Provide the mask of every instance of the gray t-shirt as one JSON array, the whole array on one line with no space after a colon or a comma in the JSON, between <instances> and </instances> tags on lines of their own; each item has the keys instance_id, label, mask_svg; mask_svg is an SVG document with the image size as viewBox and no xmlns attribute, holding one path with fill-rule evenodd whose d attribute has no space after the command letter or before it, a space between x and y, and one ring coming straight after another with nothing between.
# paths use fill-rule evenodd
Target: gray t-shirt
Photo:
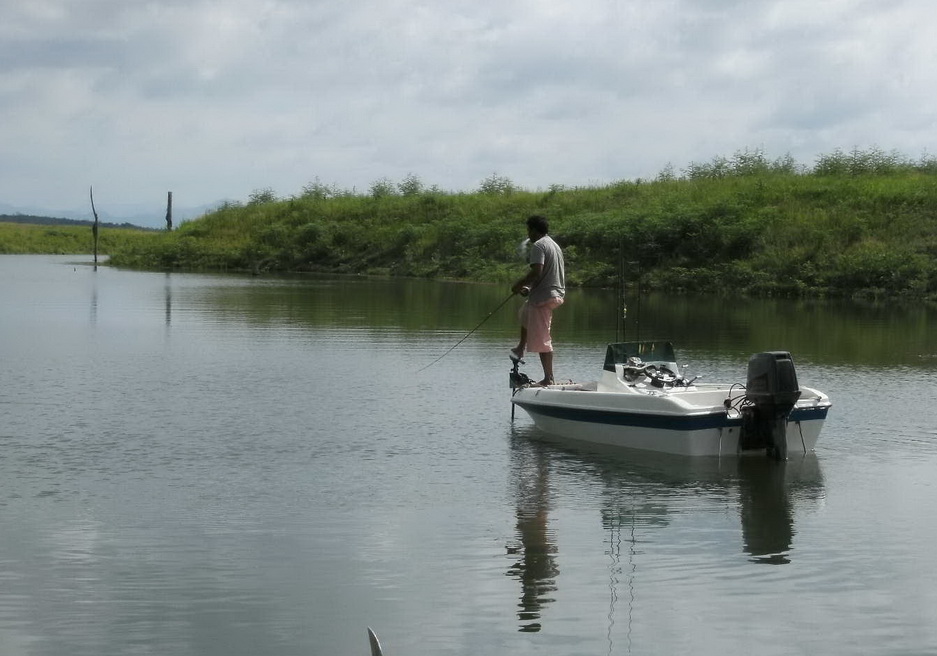
<instances>
[{"instance_id":1,"label":"gray t-shirt","mask_svg":"<svg viewBox=\"0 0 937 656\"><path fill-rule=\"evenodd\" d=\"M565 294L565 265L561 247L547 234L532 245L529 258L529 264L543 264L542 277L533 286L528 298L529 302L533 304L543 303L554 297L564 298Z\"/></svg>"}]
</instances>

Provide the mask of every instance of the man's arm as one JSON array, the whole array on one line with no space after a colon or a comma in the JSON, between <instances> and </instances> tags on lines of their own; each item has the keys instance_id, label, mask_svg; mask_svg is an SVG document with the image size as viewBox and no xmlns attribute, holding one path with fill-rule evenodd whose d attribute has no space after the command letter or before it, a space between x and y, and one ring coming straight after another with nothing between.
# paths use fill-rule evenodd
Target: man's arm
<instances>
[{"instance_id":1,"label":"man's arm","mask_svg":"<svg viewBox=\"0 0 937 656\"><path fill-rule=\"evenodd\" d=\"M524 288L530 289L542 276L543 270L543 263L534 263L531 264L527 274L513 285L511 289L514 294L523 293L520 291Z\"/></svg>"}]
</instances>

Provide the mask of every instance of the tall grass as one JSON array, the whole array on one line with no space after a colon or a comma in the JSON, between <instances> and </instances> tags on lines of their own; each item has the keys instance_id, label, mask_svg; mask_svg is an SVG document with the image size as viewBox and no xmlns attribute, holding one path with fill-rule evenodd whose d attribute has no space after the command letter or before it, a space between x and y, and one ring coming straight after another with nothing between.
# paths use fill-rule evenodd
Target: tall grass
<instances>
[{"instance_id":1,"label":"tall grass","mask_svg":"<svg viewBox=\"0 0 937 656\"><path fill-rule=\"evenodd\" d=\"M413 175L397 185L386 179L373 184L368 194L356 194L313 182L296 197L278 200L268 189L253 193L248 204L229 204L172 232L116 248L111 259L114 264L163 269L218 269L264 271L323 271L503 281L516 277L524 266L515 249L524 234L523 219L531 213L545 214L566 254L569 282L574 285L610 285L616 282L621 260L647 288L715 292L732 290L756 294L937 296L937 166L932 159L911 160L875 149L821 156L813 167L800 166L789 157L770 161L761 151L745 151L704 164L690 164L678 177L670 166L653 180L623 181L603 186L527 191L494 174L473 193L449 193L426 187Z\"/></svg>"}]
</instances>

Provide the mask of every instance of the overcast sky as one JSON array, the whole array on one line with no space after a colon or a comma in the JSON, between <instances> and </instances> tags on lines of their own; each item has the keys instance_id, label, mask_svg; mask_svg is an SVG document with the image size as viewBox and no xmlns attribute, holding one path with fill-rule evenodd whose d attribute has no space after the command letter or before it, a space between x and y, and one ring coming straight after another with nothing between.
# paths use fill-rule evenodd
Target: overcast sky
<instances>
[{"instance_id":1,"label":"overcast sky","mask_svg":"<svg viewBox=\"0 0 937 656\"><path fill-rule=\"evenodd\" d=\"M365 193L376 179L399 182L410 173L447 191L470 191L494 173L528 189L597 184L656 175L670 163L678 174L689 164L758 148L772 159L788 154L810 166L818 154L876 146L914 158L937 154L937 9L932 0L327 0L0 0L0 205L57 208L85 208L90 184L99 207L150 206L164 212L166 192L172 189L176 206L192 206L247 198L253 190L270 188L280 197L296 196L312 180Z\"/></svg>"}]
</instances>

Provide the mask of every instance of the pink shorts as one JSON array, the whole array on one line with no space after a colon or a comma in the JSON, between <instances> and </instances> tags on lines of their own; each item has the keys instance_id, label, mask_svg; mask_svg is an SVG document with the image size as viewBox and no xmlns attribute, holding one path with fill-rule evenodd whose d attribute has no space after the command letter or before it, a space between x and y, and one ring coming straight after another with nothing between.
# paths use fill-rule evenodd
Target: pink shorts
<instances>
[{"instance_id":1,"label":"pink shorts","mask_svg":"<svg viewBox=\"0 0 937 656\"><path fill-rule=\"evenodd\" d=\"M519 316L520 324L527 328L527 351L533 353L553 352L551 329L553 310L563 304L564 298L554 297L549 300L535 305L525 302L520 309Z\"/></svg>"}]
</instances>

